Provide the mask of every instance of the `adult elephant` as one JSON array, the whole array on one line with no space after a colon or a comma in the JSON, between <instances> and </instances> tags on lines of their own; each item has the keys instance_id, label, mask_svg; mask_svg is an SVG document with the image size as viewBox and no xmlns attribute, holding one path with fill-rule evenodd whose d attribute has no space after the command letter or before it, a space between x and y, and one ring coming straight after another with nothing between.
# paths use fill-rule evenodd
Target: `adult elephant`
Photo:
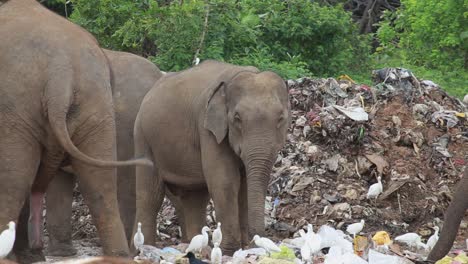
<instances>
[{"instance_id":1,"label":"adult elephant","mask_svg":"<svg viewBox=\"0 0 468 264\"><path fill-rule=\"evenodd\" d=\"M457 235L459 228L461 222L468 208L468 168L465 168L464 175L458 184L453 199L450 204L445 213L445 217L443 227L441 231L440 237L436 244L430 253L427 259L431 261L435 262L441 259L448 254L453 245Z\"/></svg>"},{"instance_id":2,"label":"adult elephant","mask_svg":"<svg viewBox=\"0 0 468 264\"><path fill-rule=\"evenodd\" d=\"M134 155L133 131L134 122L143 98L153 85L163 74L153 63L139 56L130 53L113 51L103 49L111 67L112 87L116 119L117 139L117 156L119 160L131 159ZM73 190L75 182L73 173L61 169L48 188L46 199L47 213L47 228L49 236L48 254L54 256L68 256L76 254L76 250L72 247L71 221ZM118 198L120 213L128 240L130 239L132 230L135 213L135 170L131 167L120 167L117 171Z\"/></svg>"},{"instance_id":3,"label":"adult elephant","mask_svg":"<svg viewBox=\"0 0 468 264\"><path fill-rule=\"evenodd\" d=\"M278 152L284 145L291 115L286 83L274 72L261 72L253 67L244 67L208 60L190 69L161 78L147 94L143 101L135 123L135 156L144 156L154 161L156 169L138 167L136 171L137 201L136 222L141 222L146 243L152 244L155 240L155 220L166 190L180 203L179 211L187 238L199 233L206 220L206 208L210 194L214 202L217 220L222 222L223 241L222 246L228 254L249 243L249 236L264 233L264 205L270 173Z\"/></svg>"},{"instance_id":4,"label":"adult elephant","mask_svg":"<svg viewBox=\"0 0 468 264\"><path fill-rule=\"evenodd\" d=\"M115 124L108 61L95 39L85 30L48 10L34 0L8 0L0 8L0 79L0 192L0 226L18 218L26 198L30 193L29 241L32 249L42 249L42 203L44 195L51 178L67 159L79 176L82 192L95 220L105 255L128 255L129 251L118 207L116 193L116 173L115 166L141 165L152 166L152 162L144 159L122 162L112 161L116 159Z\"/></svg>"}]
</instances>

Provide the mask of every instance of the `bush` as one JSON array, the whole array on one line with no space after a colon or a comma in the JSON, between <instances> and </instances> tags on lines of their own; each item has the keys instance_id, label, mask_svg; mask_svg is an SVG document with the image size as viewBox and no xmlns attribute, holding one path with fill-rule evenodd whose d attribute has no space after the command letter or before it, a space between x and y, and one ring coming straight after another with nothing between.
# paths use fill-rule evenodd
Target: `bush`
<instances>
[{"instance_id":1,"label":"bush","mask_svg":"<svg viewBox=\"0 0 468 264\"><path fill-rule=\"evenodd\" d=\"M176 1L160 6L157 1L141 0L73 0L74 10L71 18L74 22L81 25L95 35L103 46L111 49L129 51L148 57L165 71L177 71L191 66L196 51L200 49L199 59L213 59L245 65L253 65L263 69L272 69L285 78L294 78L304 75L334 75L347 69L368 69L369 53L368 37L357 35L357 29L350 16L341 6L322 6L310 0L292 0L288 1L276 0L267 1L257 0L211 0L208 5L203 0ZM200 47L200 39L205 27L205 16L209 4L208 24L204 41Z\"/></svg>"},{"instance_id":2,"label":"bush","mask_svg":"<svg viewBox=\"0 0 468 264\"><path fill-rule=\"evenodd\" d=\"M448 0L444 1L434 0L419 1L411 0L401 0L402 6L396 13L385 12L384 19L381 23L376 35L380 43L375 55L378 64L392 67L401 66L411 69L423 77L433 80L439 83L453 95L460 96L467 92L466 85L468 78L466 71L468 64L468 33L467 29L468 21L468 0Z\"/></svg>"}]
</instances>

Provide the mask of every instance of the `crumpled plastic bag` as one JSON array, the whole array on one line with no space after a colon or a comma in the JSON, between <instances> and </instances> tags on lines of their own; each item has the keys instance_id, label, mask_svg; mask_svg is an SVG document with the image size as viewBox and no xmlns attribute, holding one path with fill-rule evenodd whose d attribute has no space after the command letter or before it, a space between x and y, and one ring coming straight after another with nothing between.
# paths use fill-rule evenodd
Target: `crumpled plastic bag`
<instances>
[{"instance_id":1,"label":"crumpled plastic bag","mask_svg":"<svg viewBox=\"0 0 468 264\"><path fill-rule=\"evenodd\" d=\"M293 250L284 245L280 245L281 252L277 252L271 253L271 258L273 259L277 259L293 261L295 258L295 254Z\"/></svg>"},{"instance_id":2,"label":"crumpled plastic bag","mask_svg":"<svg viewBox=\"0 0 468 264\"><path fill-rule=\"evenodd\" d=\"M412 263L412 262L400 257L393 255L388 255L380 253L374 250L370 249L368 258L369 264L399 264Z\"/></svg>"},{"instance_id":3,"label":"crumpled plastic bag","mask_svg":"<svg viewBox=\"0 0 468 264\"><path fill-rule=\"evenodd\" d=\"M462 264L467 264L468 262L468 256L466 255L467 254L463 252L459 254L452 260L457 261Z\"/></svg>"},{"instance_id":4,"label":"crumpled plastic bag","mask_svg":"<svg viewBox=\"0 0 468 264\"><path fill-rule=\"evenodd\" d=\"M433 123L436 123L437 121L441 121L447 128L451 128L456 126L457 125L459 120L458 119L456 115L457 113L456 111L444 110L434 112L431 116L431 119Z\"/></svg>"},{"instance_id":5,"label":"crumpled plastic bag","mask_svg":"<svg viewBox=\"0 0 468 264\"><path fill-rule=\"evenodd\" d=\"M355 121L368 121L368 115L362 107L345 107L337 105L333 105L334 109L335 108L344 114L351 119Z\"/></svg>"},{"instance_id":6,"label":"crumpled plastic bag","mask_svg":"<svg viewBox=\"0 0 468 264\"><path fill-rule=\"evenodd\" d=\"M354 252L356 255L361 256L362 256L365 250L368 245L368 241L366 237L362 236L356 236L353 240Z\"/></svg>"},{"instance_id":7,"label":"crumpled plastic bag","mask_svg":"<svg viewBox=\"0 0 468 264\"><path fill-rule=\"evenodd\" d=\"M276 259L268 257L264 257L257 263L262 264L294 264L295 262L287 260L283 259Z\"/></svg>"},{"instance_id":8,"label":"crumpled plastic bag","mask_svg":"<svg viewBox=\"0 0 468 264\"><path fill-rule=\"evenodd\" d=\"M437 261L435 264L451 264L453 260L453 258L448 256L445 256L445 257Z\"/></svg>"},{"instance_id":9,"label":"crumpled plastic bag","mask_svg":"<svg viewBox=\"0 0 468 264\"><path fill-rule=\"evenodd\" d=\"M390 245L392 242L389 235L386 231L378 231L372 238L372 239L378 246L385 245Z\"/></svg>"},{"instance_id":10,"label":"crumpled plastic bag","mask_svg":"<svg viewBox=\"0 0 468 264\"><path fill-rule=\"evenodd\" d=\"M445 257L437 261L435 264L468 264L468 256L463 252L462 252L453 258L449 256L445 256Z\"/></svg>"}]
</instances>

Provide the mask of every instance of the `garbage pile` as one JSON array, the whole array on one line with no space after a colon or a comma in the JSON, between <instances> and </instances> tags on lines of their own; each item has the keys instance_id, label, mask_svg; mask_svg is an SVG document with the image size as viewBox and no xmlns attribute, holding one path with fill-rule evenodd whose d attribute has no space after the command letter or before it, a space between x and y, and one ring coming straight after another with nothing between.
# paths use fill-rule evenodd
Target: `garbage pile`
<instances>
[{"instance_id":1,"label":"garbage pile","mask_svg":"<svg viewBox=\"0 0 468 264\"><path fill-rule=\"evenodd\" d=\"M386 68L373 72L374 86L357 84L346 75L336 79L314 79L304 78L289 82L293 120L286 145L279 155L270 184L269 194L276 205L269 221L274 229L284 230L286 236L308 223L316 225L330 224L339 229L349 223L365 219L370 231L385 230L393 235L415 231L427 238L431 233L431 227L438 225L451 198L451 190L458 181L468 163L468 130L467 107L459 100L448 95L435 83L425 80L419 81L408 69ZM383 192L376 200L365 199L369 186L377 182L377 176L382 176Z\"/></svg>"},{"instance_id":2,"label":"garbage pile","mask_svg":"<svg viewBox=\"0 0 468 264\"><path fill-rule=\"evenodd\" d=\"M392 238L405 233L413 232L421 236L424 244L434 232L434 227L442 227L443 214L451 199L451 193L468 163L468 107L460 100L450 96L432 81L417 79L409 70L401 68L384 68L373 72L373 85L357 84L349 76L343 75L338 78L316 79L304 78L289 81L292 116L292 122L285 147L279 154L271 178L266 204L266 219L268 236L276 242L298 235L298 231L309 224L319 227L325 225L344 232L347 226L364 218L366 226L361 234L368 246L378 231L384 232ZM167 199L158 217L158 237L162 238L161 247L179 243L180 233L175 213ZM384 191L375 199L365 198L369 188L381 176ZM79 204L74 202L75 218L80 221L73 226L81 226L89 220L76 208ZM215 215L211 203L208 208L207 221L211 228L215 226ZM74 235L80 238L96 236L94 232L81 231L77 228ZM366 248L366 259L381 253L370 251ZM403 255L403 250L394 248L390 255ZM414 254L410 259L422 259L426 254Z\"/></svg>"}]
</instances>

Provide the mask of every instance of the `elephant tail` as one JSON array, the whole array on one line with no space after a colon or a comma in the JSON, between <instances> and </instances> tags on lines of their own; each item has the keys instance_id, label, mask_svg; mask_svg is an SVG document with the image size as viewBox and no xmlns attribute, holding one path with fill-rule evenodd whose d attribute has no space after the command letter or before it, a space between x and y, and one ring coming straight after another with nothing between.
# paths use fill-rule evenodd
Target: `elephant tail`
<instances>
[{"instance_id":1,"label":"elephant tail","mask_svg":"<svg viewBox=\"0 0 468 264\"><path fill-rule=\"evenodd\" d=\"M72 104L74 96L73 81L73 73L72 64L62 63L58 65L62 70L59 75L57 72L50 77L45 88L44 100L46 100L44 104L47 110L47 114L51 129L60 144L70 156L87 164L99 167L116 167L138 165L153 167L153 163L148 159L138 159L123 161L100 160L89 156L80 151L73 143L69 134L67 124L67 115L73 115L73 109Z\"/></svg>"}]
</instances>

